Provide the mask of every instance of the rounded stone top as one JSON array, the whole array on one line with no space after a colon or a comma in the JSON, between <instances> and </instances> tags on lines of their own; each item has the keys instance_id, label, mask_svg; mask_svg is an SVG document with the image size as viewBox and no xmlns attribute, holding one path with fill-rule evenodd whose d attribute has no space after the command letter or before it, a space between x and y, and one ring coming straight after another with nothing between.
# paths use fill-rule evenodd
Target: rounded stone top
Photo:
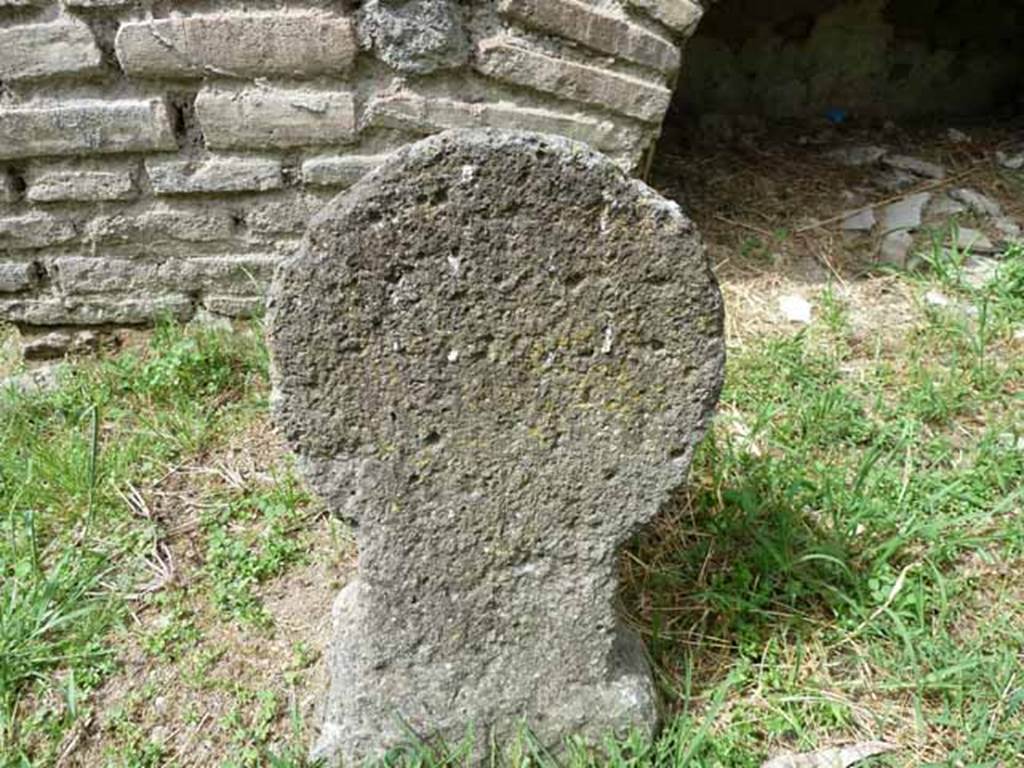
<instances>
[{"instance_id":1,"label":"rounded stone top","mask_svg":"<svg viewBox=\"0 0 1024 768\"><path fill-rule=\"evenodd\" d=\"M720 391L724 358L722 301L698 235L681 210L581 143L546 135L485 130L446 132L410 146L330 203L312 222L300 254L280 268L271 293L269 323L276 419L313 485L336 513L367 522L366 476L399 505L404 497L421 504L456 491L463 497L516 498L532 508L570 509L579 522L611 529L618 540L655 513L665 494L679 485ZM540 487L546 498L530 497Z\"/></svg>"}]
</instances>

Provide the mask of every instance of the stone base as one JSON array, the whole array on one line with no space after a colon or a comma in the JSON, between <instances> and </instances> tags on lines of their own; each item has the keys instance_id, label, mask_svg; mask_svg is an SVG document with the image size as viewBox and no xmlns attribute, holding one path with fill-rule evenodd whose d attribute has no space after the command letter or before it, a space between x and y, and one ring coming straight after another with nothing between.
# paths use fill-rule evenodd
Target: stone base
<instances>
[{"instance_id":1,"label":"stone base","mask_svg":"<svg viewBox=\"0 0 1024 768\"><path fill-rule=\"evenodd\" d=\"M575 737L597 746L609 735L624 736L633 730L653 737L659 722L656 692L645 650L638 636L623 625L619 628L615 651L607 661L605 676L592 680L551 680L552 671L559 669L555 650L548 669L519 671L516 680L498 675L467 676L454 687L441 682L451 679L450 665L436 659L423 667L403 670L369 668L359 595L364 587L357 579L341 590L333 609L333 638L329 658L331 680L321 731L310 756L333 765L357 765L397 747L413 747L418 744L461 746L470 738L477 758L484 759L492 745L502 749L520 734L528 733L554 755L564 750L566 738ZM467 722L468 712L486 713L486 722ZM525 712L541 712L539 722L523 722ZM496 677L505 685L495 685Z\"/></svg>"}]
</instances>

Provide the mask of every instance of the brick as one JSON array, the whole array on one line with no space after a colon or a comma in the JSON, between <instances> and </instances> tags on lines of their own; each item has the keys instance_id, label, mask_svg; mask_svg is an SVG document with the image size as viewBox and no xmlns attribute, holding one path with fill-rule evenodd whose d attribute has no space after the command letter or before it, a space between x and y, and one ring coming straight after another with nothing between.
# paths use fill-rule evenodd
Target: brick
<instances>
[{"instance_id":1,"label":"brick","mask_svg":"<svg viewBox=\"0 0 1024 768\"><path fill-rule=\"evenodd\" d=\"M245 221L249 232L259 235L269 235L273 236L304 233L311 219L330 198L321 198L310 195L302 194L298 195L289 195L283 199L262 202L252 207L246 214ZM274 240L280 242L276 236Z\"/></svg>"},{"instance_id":2,"label":"brick","mask_svg":"<svg viewBox=\"0 0 1024 768\"><path fill-rule=\"evenodd\" d=\"M167 195L201 193L220 193L275 190L283 187L282 165L279 160L268 158L236 157L212 157L197 161L155 157L146 159L145 165L154 193L158 195Z\"/></svg>"},{"instance_id":3,"label":"brick","mask_svg":"<svg viewBox=\"0 0 1024 768\"><path fill-rule=\"evenodd\" d=\"M477 66L481 72L493 78L587 104L604 108L651 123L660 123L671 101L671 91L661 85L599 68L558 59L510 44L504 40L491 38L479 44Z\"/></svg>"},{"instance_id":4,"label":"brick","mask_svg":"<svg viewBox=\"0 0 1024 768\"><path fill-rule=\"evenodd\" d=\"M470 103L441 98L432 98L413 93L402 93L375 99L369 107L370 123L375 126L427 132L463 127L485 127L527 130L560 135L582 141L604 151L623 151L635 146L641 141L640 132L633 128L625 128L608 119L602 120L539 108L525 107L504 103Z\"/></svg>"},{"instance_id":5,"label":"brick","mask_svg":"<svg viewBox=\"0 0 1024 768\"><path fill-rule=\"evenodd\" d=\"M358 52L358 46L352 22L349 18L316 13L256 13L245 15L202 15L129 23L122 26L117 35L115 45L118 60L129 75L139 77L202 77L208 75L225 75L235 77L259 77L275 75L306 76L343 73L350 69Z\"/></svg>"},{"instance_id":6,"label":"brick","mask_svg":"<svg viewBox=\"0 0 1024 768\"><path fill-rule=\"evenodd\" d=\"M603 12L575 0L501 0L498 7L502 13L529 26L574 40L598 51L665 72L673 73L679 69L681 59L679 49L670 42L638 25Z\"/></svg>"},{"instance_id":7,"label":"brick","mask_svg":"<svg viewBox=\"0 0 1024 768\"><path fill-rule=\"evenodd\" d=\"M62 358L69 355L87 354L98 350L101 343L100 336L92 331L85 330L76 332L58 331L45 332L41 334L22 334L22 353L25 360L42 360Z\"/></svg>"},{"instance_id":8,"label":"brick","mask_svg":"<svg viewBox=\"0 0 1024 768\"><path fill-rule=\"evenodd\" d=\"M259 255L202 257L185 259L173 258L157 262L153 261L85 256L60 257L53 261L58 286L65 295L81 295L97 293L116 293L172 291L178 293L192 293L211 290L230 295L235 294L250 295L265 290L273 274L273 270L279 260L277 256Z\"/></svg>"},{"instance_id":9,"label":"brick","mask_svg":"<svg viewBox=\"0 0 1024 768\"><path fill-rule=\"evenodd\" d=\"M86 227L85 240L96 243L140 243L150 245L169 242L212 242L230 239L235 231L230 214L223 211L205 211L201 209L179 209L159 206L148 211L135 214L121 213L97 216Z\"/></svg>"},{"instance_id":10,"label":"brick","mask_svg":"<svg viewBox=\"0 0 1024 768\"><path fill-rule=\"evenodd\" d=\"M65 295L80 295L98 293L150 292L159 291L167 287L160 274L160 263L96 257L76 257L58 257L52 264L57 286Z\"/></svg>"},{"instance_id":11,"label":"brick","mask_svg":"<svg viewBox=\"0 0 1024 768\"><path fill-rule=\"evenodd\" d=\"M205 89L197 96L196 109L208 147L215 149L259 149L345 143L353 140L357 130L354 97L352 93L330 89L250 87L233 88L212 86Z\"/></svg>"},{"instance_id":12,"label":"brick","mask_svg":"<svg viewBox=\"0 0 1024 768\"><path fill-rule=\"evenodd\" d=\"M69 242L77 238L77 232L71 221L40 212L30 212L22 215L0 218L0 248L17 249L31 249L44 248Z\"/></svg>"},{"instance_id":13,"label":"brick","mask_svg":"<svg viewBox=\"0 0 1024 768\"><path fill-rule=\"evenodd\" d=\"M685 36L691 34L702 17L704 12L703 6L693 0L626 0L630 5Z\"/></svg>"},{"instance_id":14,"label":"brick","mask_svg":"<svg viewBox=\"0 0 1024 768\"><path fill-rule=\"evenodd\" d=\"M73 75L82 76L99 72L102 68L102 54L88 25L72 17L63 17L55 22L14 26L0 31L0 80L14 81Z\"/></svg>"},{"instance_id":15,"label":"brick","mask_svg":"<svg viewBox=\"0 0 1024 768\"><path fill-rule=\"evenodd\" d=\"M112 170L99 170L70 166L33 169L26 178L28 200L37 203L73 201L87 202L92 201L109 201L128 200L135 196L136 190L131 171L127 168Z\"/></svg>"},{"instance_id":16,"label":"brick","mask_svg":"<svg viewBox=\"0 0 1024 768\"><path fill-rule=\"evenodd\" d=\"M317 186L348 187L355 183L365 175L375 169L387 159L387 155L378 155L366 156L348 155L350 156L333 156L317 157L306 160L302 165L302 180L304 184Z\"/></svg>"},{"instance_id":17,"label":"brick","mask_svg":"<svg viewBox=\"0 0 1024 768\"><path fill-rule=\"evenodd\" d=\"M633 128L624 128L609 120L599 120L579 117L544 109L518 107L506 104L492 104L484 107L484 121L489 127L532 131L556 134L587 143L598 149L610 151L620 151L637 146L642 140L641 133Z\"/></svg>"},{"instance_id":18,"label":"brick","mask_svg":"<svg viewBox=\"0 0 1024 768\"><path fill-rule=\"evenodd\" d=\"M174 268L174 277L179 288L194 291L215 291L219 293L249 295L262 292L268 287L280 258L274 255L256 254L247 254L243 256L222 256L200 257L181 260Z\"/></svg>"},{"instance_id":19,"label":"brick","mask_svg":"<svg viewBox=\"0 0 1024 768\"><path fill-rule=\"evenodd\" d=\"M34 287L39 278L39 268L37 262L27 263L0 263L0 293L12 293L22 291Z\"/></svg>"},{"instance_id":20,"label":"brick","mask_svg":"<svg viewBox=\"0 0 1024 768\"><path fill-rule=\"evenodd\" d=\"M0 160L6 159L50 155L62 156L145 151L174 150L176 145L167 108L162 100L109 101L95 100L71 101L58 105L11 108L0 108Z\"/></svg>"},{"instance_id":21,"label":"brick","mask_svg":"<svg viewBox=\"0 0 1024 768\"><path fill-rule=\"evenodd\" d=\"M0 300L0 320L21 324L41 326L62 325L141 325L150 324L164 317L170 317L179 321L187 320L194 312L193 299L183 295L166 295L152 298L122 298L99 296L84 298L67 297L61 298Z\"/></svg>"},{"instance_id":22,"label":"brick","mask_svg":"<svg viewBox=\"0 0 1024 768\"><path fill-rule=\"evenodd\" d=\"M202 297L201 303L207 310L215 314L236 318L250 318L260 316L264 311L266 302L263 296L224 296L214 295Z\"/></svg>"}]
</instances>

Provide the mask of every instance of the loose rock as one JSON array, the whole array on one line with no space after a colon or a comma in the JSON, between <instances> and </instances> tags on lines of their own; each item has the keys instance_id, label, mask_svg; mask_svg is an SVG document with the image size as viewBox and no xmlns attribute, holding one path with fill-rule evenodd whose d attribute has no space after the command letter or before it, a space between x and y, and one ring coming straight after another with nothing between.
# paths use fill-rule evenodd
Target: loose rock
<instances>
[{"instance_id":1,"label":"loose rock","mask_svg":"<svg viewBox=\"0 0 1024 768\"><path fill-rule=\"evenodd\" d=\"M838 149L829 153L828 157L836 162L846 166L857 167L872 165L880 161L887 153L886 149L876 146L856 146Z\"/></svg>"},{"instance_id":2,"label":"loose rock","mask_svg":"<svg viewBox=\"0 0 1024 768\"><path fill-rule=\"evenodd\" d=\"M812 319L812 308L809 302L801 296L795 295L780 296L779 303L779 309L784 318L790 322L806 325L810 323Z\"/></svg>"},{"instance_id":3,"label":"loose rock","mask_svg":"<svg viewBox=\"0 0 1024 768\"><path fill-rule=\"evenodd\" d=\"M1024 169L1024 151L1013 153L1009 153L998 151L996 154L997 162L1004 168L1015 171Z\"/></svg>"},{"instance_id":4,"label":"loose rock","mask_svg":"<svg viewBox=\"0 0 1024 768\"><path fill-rule=\"evenodd\" d=\"M965 188L961 188L953 190L949 193L950 197L962 203L970 210L980 215L994 217L1002 216L1002 210L999 204L988 196L974 190Z\"/></svg>"},{"instance_id":5,"label":"loose rock","mask_svg":"<svg viewBox=\"0 0 1024 768\"><path fill-rule=\"evenodd\" d=\"M993 222L993 226L1005 237L1011 240L1019 239L1022 233L1021 226L1013 220L1005 217L1001 217Z\"/></svg>"},{"instance_id":6,"label":"loose rock","mask_svg":"<svg viewBox=\"0 0 1024 768\"><path fill-rule=\"evenodd\" d=\"M904 230L914 230L920 227L922 220L922 214L931 197L930 193L918 193L907 197L891 204L884 209L882 220L884 229L888 232L892 232Z\"/></svg>"},{"instance_id":7,"label":"loose rock","mask_svg":"<svg viewBox=\"0 0 1024 768\"><path fill-rule=\"evenodd\" d=\"M881 242L878 259L880 263L886 264L900 268L906 267L908 260L909 253L913 245L913 237L908 231L895 231L885 235Z\"/></svg>"},{"instance_id":8,"label":"loose rock","mask_svg":"<svg viewBox=\"0 0 1024 768\"><path fill-rule=\"evenodd\" d=\"M940 165L905 155L887 155L883 160L884 164L892 168L909 172L918 176L939 180L945 178L946 170Z\"/></svg>"},{"instance_id":9,"label":"loose rock","mask_svg":"<svg viewBox=\"0 0 1024 768\"><path fill-rule=\"evenodd\" d=\"M952 199L947 195L942 195L936 197L929 205L927 209L927 216L930 218L947 218L961 214L967 211L967 207L962 203Z\"/></svg>"},{"instance_id":10,"label":"loose rock","mask_svg":"<svg viewBox=\"0 0 1024 768\"><path fill-rule=\"evenodd\" d=\"M895 193L902 191L915 186L919 183L919 179L910 173L895 169L887 169L880 173L874 178L874 182L883 190Z\"/></svg>"},{"instance_id":11,"label":"loose rock","mask_svg":"<svg viewBox=\"0 0 1024 768\"><path fill-rule=\"evenodd\" d=\"M0 379L0 395L8 391L12 391L21 396L40 394L53 391L59 386L63 368L63 364L53 364L32 369L20 374Z\"/></svg>"},{"instance_id":12,"label":"loose rock","mask_svg":"<svg viewBox=\"0 0 1024 768\"><path fill-rule=\"evenodd\" d=\"M956 248L961 251L969 251L977 253L991 253L997 250L989 238L983 233L975 229L963 227L958 227L955 232L956 239L955 244Z\"/></svg>"},{"instance_id":13,"label":"loose rock","mask_svg":"<svg viewBox=\"0 0 1024 768\"><path fill-rule=\"evenodd\" d=\"M840 227L845 231L860 232L869 232L875 227L877 220L873 209L870 208L852 213L843 220Z\"/></svg>"}]
</instances>

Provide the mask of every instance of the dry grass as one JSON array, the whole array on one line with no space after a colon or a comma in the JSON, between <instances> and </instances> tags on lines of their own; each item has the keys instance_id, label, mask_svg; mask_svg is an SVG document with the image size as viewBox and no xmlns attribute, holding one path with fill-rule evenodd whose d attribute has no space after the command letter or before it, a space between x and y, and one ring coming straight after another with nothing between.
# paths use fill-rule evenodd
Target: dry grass
<instances>
[{"instance_id":1,"label":"dry grass","mask_svg":"<svg viewBox=\"0 0 1024 768\"><path fill-rule=\"evenodd\" d=\"M994 160L995 150L1015 145L1021 133L1015 125L971 131L971 143L954 142L943 130L894 131L881 134L872 131L827 129L815 132L775 129L747 137L746 141L728 145L708 145L679 134L663 140L650 182L656 189L680 202L698 225L721 276L729 280L761 277L765 272L818 282L833 280L841 282L872 270L878 245L877 237L851 237L840 231L839 220L846 212L869 206L879 206L920 191L942 192L957 187L971 187L1000 202L1007 216L1024 221L1024 189L1018 175L1002 170ZM835 149L868 145L884 146L896 154L907 154L944 165L948 177L938 182L926 179L896 194L879 186L879 166L850 168L827 157ZM989 223L968 215L961 221L998 236ZM945 227L946 221L932 221L931 226Z\"/></svg>"}]
</instances>

